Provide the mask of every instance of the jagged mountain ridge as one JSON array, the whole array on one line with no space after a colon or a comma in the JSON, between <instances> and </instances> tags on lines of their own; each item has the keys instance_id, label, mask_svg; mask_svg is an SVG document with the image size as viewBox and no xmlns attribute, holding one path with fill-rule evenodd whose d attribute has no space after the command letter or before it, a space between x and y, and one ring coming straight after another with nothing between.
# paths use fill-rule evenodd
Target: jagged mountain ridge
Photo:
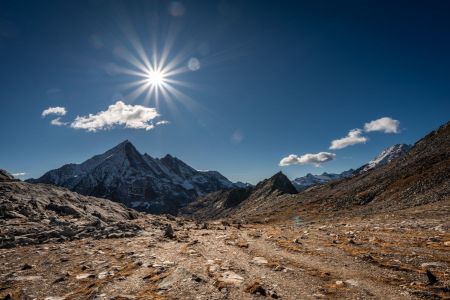
<instances>
[{"instance_id":1,"label":"jagged mountain ridge","mask_svg":"<svg viewBox=\"0 0 450 300\"><path fill-rule=\"evenodd\" d=\"M80 164L67 164L58 169L52 170L46 173L40 178L27 180L32 183L45 183L65 187L80 194L105 198L121 203L138 210L154 213L169 213L176 214L179 208L183 206L202 195L222 189L231 189L235 185L217 171L197 171L179 159L168 154L162 158L154 158L147 154L140 154L131 143L127 140L102 154L93 157Z\"/></svg>"},{"instance_id":2,"label":"jagged mountain ridge","mask_svg":"<svg viewBox=\"0 0 450 300\"><path fill-rule=\"evenodd\" d=\"M308 188L344 178L349 178L363 173L368 171L382 166L389 163L396 158L401 156L407 153L411 149L412 145L402 144L396 144L385 149L381 152L372 160L355 170L351 169L338 174L334 173L327 173L325 172L319 175L314 175L310 173L302 177L299 177L291 181L298 191L302 191Z\"/></svg>"},{"instance_id":3,"label":"jagged mountain ridge","mask_svg":"<svg viewBox=\"0 0 450 300\"><path fill-rule=\"evenodd\" d=\"M181 210L182 214L190 216L200 220L205 219L214 219L232 215L234 217L239 218L239 211L255 211L263 203L284 194L295 194L297 191L290 181L282 172L278 172L270 178L262 181L253 187L241 188L237 188L229 190L221 190L201 197Z\"/></svg>"}]
</instances>

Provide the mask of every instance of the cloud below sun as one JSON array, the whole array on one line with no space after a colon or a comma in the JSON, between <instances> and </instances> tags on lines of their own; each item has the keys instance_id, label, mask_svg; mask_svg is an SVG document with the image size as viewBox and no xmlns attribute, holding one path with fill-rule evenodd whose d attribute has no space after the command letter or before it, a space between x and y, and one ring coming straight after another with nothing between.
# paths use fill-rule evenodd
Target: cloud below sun
<instances>
[{"instance_id":1,"label":"cloud below sun","mask_svg":"<svg viewBox=\"0 0 450 300\"><path fill-rule=\"evenodd\" d=\"M157 121L160 115L155 108L147 107L140 105L131 105L127 104L122 101L118 101L111 105L105 110L94 114L90 114L83 116L78 116L70 123L61 121L61 117L52 120L50 124L57 126L63 126L67 125L72 128L85 130L89 132L96 132L100 130L108 130L116 127L117 126L122 126L125 128L150 130L155 128L155 126L168 124L169 122L165 120L161 120ZM51 114L62 116L66 114L66 109L62 107L50 107L42 112L42 116L44 117Z\"/></svg>"}]
</instances>

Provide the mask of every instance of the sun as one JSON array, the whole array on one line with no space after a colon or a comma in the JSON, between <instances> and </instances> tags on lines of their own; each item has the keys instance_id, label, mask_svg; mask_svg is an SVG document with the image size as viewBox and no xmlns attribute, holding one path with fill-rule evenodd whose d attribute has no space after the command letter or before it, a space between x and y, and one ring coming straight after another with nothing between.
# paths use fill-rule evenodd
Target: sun
<instances>
[{"instance_id":1,"label":"sun","mask_svg":"<svg viewBox=\"0 0 450 300\"><path fill-rule=\"evenodd\" d=\"M148 75L147 76L146 80L148 84L159 87L164 84L166 80L166 76L165 72L156 70L149 70L146 75Z\"/></svg>"}]
</instances>

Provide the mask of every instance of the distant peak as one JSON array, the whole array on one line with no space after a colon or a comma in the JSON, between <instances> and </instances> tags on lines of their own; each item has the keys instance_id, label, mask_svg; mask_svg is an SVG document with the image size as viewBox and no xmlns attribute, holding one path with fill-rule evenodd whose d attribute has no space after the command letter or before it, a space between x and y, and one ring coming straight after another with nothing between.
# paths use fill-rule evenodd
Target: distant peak
<instances>
[{"instance_id":1,"label":"distant peak","mask_svg":"<svg viewBox=\"0 0 450 300\"><path fill-rule=\"evenodd\" d=\"M272 177L261 182L256 186L256 189L264 187L264 186L268 188L272 191L277 190L283 193L295 194L296 193L296 189L295 188L285 174L280 171L274 175Z\"/></svg>"}]
</instances>

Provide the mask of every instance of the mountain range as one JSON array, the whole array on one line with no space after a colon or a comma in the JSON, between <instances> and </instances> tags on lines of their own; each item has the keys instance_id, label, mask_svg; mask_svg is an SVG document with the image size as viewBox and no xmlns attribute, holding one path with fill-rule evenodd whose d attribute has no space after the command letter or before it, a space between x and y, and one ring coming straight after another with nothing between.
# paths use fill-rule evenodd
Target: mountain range
<instances>
[{"instance_id":1,"label":"mountain range","mask_svg":"<svg viewBox=\"0 0 450 300\"><path fill-rule=\"evenodd\" d=\"M282 195L265 200L263 204L258 207L258 211L246 211L239 208L225 217L236 217L250 219L259 219L284 220L299 214L311 217L318 214L333 217L337 215L351 216L356 214L361 215L373 214L379 212L389 212L416 207L436 202L450 199L450 121L410 146L407 152L394 158L389 162L385 155L380 155L377 161L383 164L347 178L331 181L315 187L293 195Z\"/></svg>"},{"instance_id":2,"label":"mountain range","mask_svg":"<svg viewBox=\"0 0 450 300\"><path fill-rule=\"evenodd\" d=\"M138 152L131 142L127 140L102 154L93 157L80 164L67 164L57 169L49 171L39 178L26 180L31 183L44 183L64 187L84 195L105 198L122 203L131 208L152 213L167 213L176 214L179 208L184 206L198 197L218 190L246 186L242 183L234 184L218 172L214 171L200 171L196 170L177 158L167 154L162 158L154 158L147 154L142 154Z\"/></svg>"},{"instance_id":3,"label":"mountain range","mask_svg":"<svg viewBox=\"0 0 450 300\"><path fill-rule=\"evenodd\" d=\"M332 181L352 177L382 166L391 162L396 158L401 156L407 153L411 149L411 145L403 144L396 144L385 149L380 153L372 160L360 167L355 170L351 169L338 174L325 172L319 175L314 175L310 173L302 177L299 177L291 181L298 191L302 191L308 188L326 183Z\"/></svg>"}]
</instances>

